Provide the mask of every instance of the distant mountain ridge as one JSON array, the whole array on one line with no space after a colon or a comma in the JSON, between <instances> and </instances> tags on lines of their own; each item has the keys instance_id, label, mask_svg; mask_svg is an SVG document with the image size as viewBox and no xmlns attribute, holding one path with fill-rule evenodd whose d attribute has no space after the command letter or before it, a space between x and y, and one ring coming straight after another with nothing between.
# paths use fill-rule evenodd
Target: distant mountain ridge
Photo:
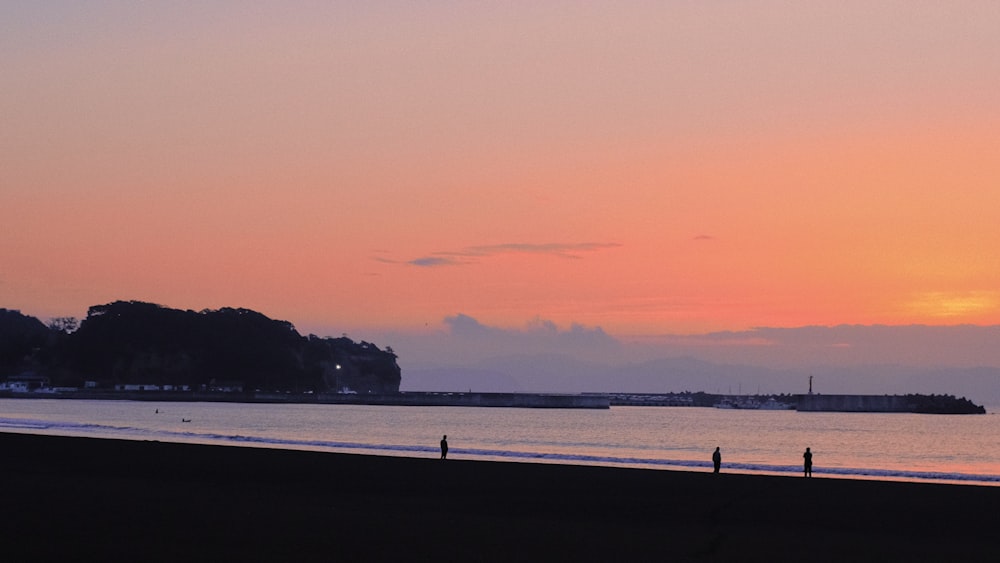
<instances>
[{"instance_id":1,"label":"distant mountain ridge","mask_svg":"<svg viewBox=\"0 0 1000 563\"><path fill-rule=\"evenodd\" d=\"M233 382L247 390L314 392L397 393L402 376L394 352L364 341L357 343L345 337L333 338L300 335L291 323L271 319L260 313L241 308L195 311L174 309L139 301L118 301L91 307L77 330L74 322L55 322L50 326L17 311L0 309L0 378L28 373L47 378L53 386L81 387L89 380L104 388L120 384L145 384L202 387L218 382Z\"/></svg>"}]
</instances>

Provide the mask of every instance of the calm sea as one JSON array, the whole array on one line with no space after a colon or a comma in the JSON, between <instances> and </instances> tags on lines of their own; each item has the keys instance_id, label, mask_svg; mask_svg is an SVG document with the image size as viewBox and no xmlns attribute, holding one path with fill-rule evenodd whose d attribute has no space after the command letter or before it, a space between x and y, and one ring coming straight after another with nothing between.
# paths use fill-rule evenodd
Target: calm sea
<instances>
[{"instance_id":1,"label":"calm sea","mask_svg":"<svg viewBox=\"0 0 1000 563\"><path fill-rule=\"evenodd\" d=\"M717 445L723 454L723 472L797 475L801 472L802 454L807 446L813 450L815 476L1000 485L1000 415L942 415L796 412L679 407L614 407L609 410L519 409L493 408L142 402L27 399L0 399L0 431L9 432L282 448L415 457L438 457L441 436L448 434L449 458L615 466L710 471L712 453Z\"/></svg>"}]
</instances>

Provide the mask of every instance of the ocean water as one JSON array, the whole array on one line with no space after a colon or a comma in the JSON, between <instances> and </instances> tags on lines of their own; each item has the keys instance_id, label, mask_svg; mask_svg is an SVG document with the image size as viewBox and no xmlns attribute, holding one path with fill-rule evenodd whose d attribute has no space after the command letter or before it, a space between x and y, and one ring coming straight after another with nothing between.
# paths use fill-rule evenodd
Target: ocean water
<instances>
[{"instance_id":1,"label":"ocean water","mask_svg":"<svg viewBox=\"0 0 1000 563\"><path fill-rule=\"evenodd\" d=\"M448 434L450 458L711 471L711 453L720 446L724 472L801 475L802 454L807 446L814 452L814 476L1000 485L1000 415L930 415L889 413L801 413L794 411L739 410L683 407L614 407L609 410L521 409L500 408L140 402L33 399L0 399L0 432L12 432L344 452L362 454L437 458L441 436Z\"/></svg>"}]
</instances>

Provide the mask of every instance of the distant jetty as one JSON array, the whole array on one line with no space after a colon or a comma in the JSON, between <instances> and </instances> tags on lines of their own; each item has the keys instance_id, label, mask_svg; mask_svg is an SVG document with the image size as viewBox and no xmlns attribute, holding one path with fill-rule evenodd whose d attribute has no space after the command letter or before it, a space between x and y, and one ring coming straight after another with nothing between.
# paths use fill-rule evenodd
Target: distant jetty
<instances>
[{"instance_id":1,"label":"distant jetty","mask_svg":"<svg viewBox=\"0 0 1000 563\"><path fill-rule=\"evenodd\" d=\"M443 406L577 409L609 409L611 402L608 394L548 394L514 393L440 392L406 392L379 394L363 393L301 393L224 391L130 390L126 391L73 389L59 390L41 389L36 391L24 392L0 391L0 398L152 401L165 402L217 402L240 403L382 405L395 406Z\"/></svg>"},{"instance_id":2,"label":"distant jetty","mask_svg":"<svg viewBox=\"0 0 1000 563\"><path fill-rule=\"evenodd\" d=\"M483 407L538 408L583 409L610 409L610 397L605 394L546 394L457 392L453 393L419 392L401 392L377 396L353 394L322 394L317 397L317 402L329 404L367 404L413 406L450 406Z\"/></svg>"},{"instance_id":3,"label":"distant jetty","mask_svg":"<svg viewBox=\"0 0 1000 563\"><path fill-rule=\"evenodd\" d=\"M966 399L947 395L923 395L919 394L897 395L828 395L813 394L797 396L796 410L803 412L878 412L891 413L896 412L938 414L985 414L985 408Z\"/></svg>"},{"instance_id":4,"label":"distant jetty","mask_svg":"<svg viewBox=\"0 0 1000 563\"><path fill-rule=\"evenodd\" d=\"M951 395L918 394L896 395L854 395L798 394L768 395L725 395L700 392L677 393L610 393L611 406L688 406L711 407L741 410L771 410L780 409L804 412L854 412L885 413L961 414L986 414L985 408L963 397L957 398Z\"/></svg>"}]
</instances>

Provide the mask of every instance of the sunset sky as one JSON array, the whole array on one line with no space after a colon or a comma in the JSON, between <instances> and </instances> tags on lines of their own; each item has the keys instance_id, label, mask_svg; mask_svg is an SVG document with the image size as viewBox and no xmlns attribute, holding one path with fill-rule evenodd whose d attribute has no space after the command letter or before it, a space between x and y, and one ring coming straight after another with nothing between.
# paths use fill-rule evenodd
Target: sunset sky
<instances>
[{"instance_id":1,"label":"sunset sky","mask_svg":"<svg viewBox=\"0 0 1000 563\"><path fill-rule=\"evenodd\" d=\"M0 306L39 316L85 316L88 306L131 298L185 309L248 307L314 332L417 331L441 328L446 318L461 314L490 326L515 327L541 319L563 326L599 327L613 335L683 335L764 327L853 324L1000 324L1000 2L665 1L661 2L2 2L0 9Z\"/></svg>"}]
</instances>

